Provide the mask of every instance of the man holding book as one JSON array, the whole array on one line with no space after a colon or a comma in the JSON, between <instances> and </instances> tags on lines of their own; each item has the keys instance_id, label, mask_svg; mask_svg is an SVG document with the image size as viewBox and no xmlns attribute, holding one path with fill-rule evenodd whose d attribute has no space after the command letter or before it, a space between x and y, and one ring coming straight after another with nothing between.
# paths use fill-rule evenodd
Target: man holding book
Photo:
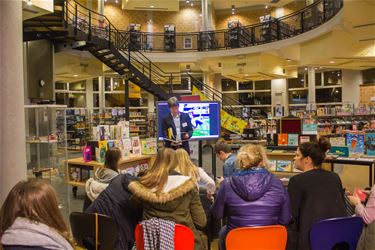
<instances>
[{"instance_id":1,"label":"man holding book","mask_svg":"<svg viewBox=\"0 0 375 250\"><path fill-rule=\"evenodd\" d=\"M193 133L193 128L190 116L187 114L179 111L179 105L177 97L172 97L168 99L168 106L171 112L163 118L162 127L163 135L165 143L165 147L167 147L175 149L179 148L183 148L190 154L189 144L189 140Z\"/></svg>"}]
</instances>

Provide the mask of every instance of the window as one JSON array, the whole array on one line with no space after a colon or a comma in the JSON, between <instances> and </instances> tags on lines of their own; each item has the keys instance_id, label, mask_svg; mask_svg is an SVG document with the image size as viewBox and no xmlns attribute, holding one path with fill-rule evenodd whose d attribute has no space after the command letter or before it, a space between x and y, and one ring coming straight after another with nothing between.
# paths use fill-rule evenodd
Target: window
<instances>
[{"instance_id":1,"label":"window","mask_svg":"<svg viewBox=\"0 0 375 250\"><path fill-rule=\"evenodd\" d=\"M323 73L324 75L324 86L341 85L341 72L340 70L338 71L328 71Z\"/></svg>"},{"instance_id":2,"label":"window","mask_svg":"<svg viewBox=\"0 0 375 250\"><path fill-rule=\"evenodd\" d=\"M93 81L93 91L99 91L99 79L98 78L94 78Z\"/></svg>"},{"instance_id":3,"label":"window","mask_svg":"<svg viewBox=\"0 0 375 250\"><path fill-rule=\"evenodd\" d=\"M55 85L55 89L58 90L67 90L67 83L60 82L56 82Z\"/></svg>"},{"instance_id":4,"label":"window","mask_svg":"<svg viewBox=\"0 0 375 250\"><path fill-rule=\"evenodd\" d=\"M342 89L341 87L337 87L335 88L328 88L316 89L316 102L319 103L341 102L342 102Z\"/></svg>"},{"instance_id":5,"label":"window","mask_svg":"<svg viewBox=\"0 0 375 250\"><path fill-rule=\"evenodd\" d=\"M125 90L125 86L124 82L122 78L113 78L113 90L116 91L122 91L120 90L124 91Z\"/></svg>"},{"instance_id":6,"label":"window","mask_svg":"<svg viewBox=\"0 0 375 250\"><path fill-rule=\"evenodd\" d=\"M238 105L239 95L238 93L226 93L224 94L223 95L223 104L221 105Z\"/></svg>"},{"instance_id":7,"label":"window","mask_svg":"<svg viewBox=\"0 0 375 250\"><path fill-rule=\"evenodd\" d=\"M253 90L253 82L251 81L247 82L240 82L239 85L239 90Z\"/></svg>"},{"instance_id":8,"label":"window","mask_svg":"<svg viewBox=\"0 0 375 250\"><path fill-rule=\"evenodd\" d=\"M105 95L105 107L124 107L125 105L125 94L121 94L107 93Z\"/></svg>"},{"instance_id":9,"label":"window","mask_svg":"<svg viewBox=\"0 0 375 250\"><path fill-rule=\"evenodd\" d=\"M186 37L184 37L184 49L191 49L193 48L192 41L192 37L190 36Z\"/></svg>"},{"instance_id":10,"label":"window","mask_svg":"<svg viewBox=\"0 0 375 250\"><path fill-rule=\"evenodd\" d=\"M93 107L99 107L100 104L99 99L99 94L94 94L93 97Z\"/></svg>"},{"instance_id":11,"label":"window","mask_svg":"<svg viewBox=\"0 0 375 250\"><path fill-rule=\"evenodd\" d=\"M371 84L375 83L375 68L369 68L371 69L367 69L362 71L363 79L363 84Z\"/></svg>"},{"instance_id":12,"label":"window","mask_svg":"<svg viewBox=\"0 0 375 250\"><path fill-rule=\"evenodd\" d=\"M299 77L295 78L288 79L288 87L289 89L294 88L303 88L305 87L304 80L304 75L302 74L298 74L298 76Z\"/></svg>"},{"instance_id":13,"label":"window","mask_svg":"<svg viewBox=\"0 0 375 250\"><path fill-rule=\"evenodd\" d=\"M111 78L105 77L105 85L104 83L105 87L105 91L111 91Z\"/></svg>"},{"instance_id":14,"label":"window","mask_svg":"<svg viewBox=\"0 0 375 250\"><path fill-rule=\"evenodd\" d=\"M224 79L226 78L222 79L222 91L235 91L237 90L237 86L236 81L229 79Z\"/></svg>"},{"instance_id":15,"label":"window","mask_svg":"<svg viewBox=\"0 0 375 250\"><path fill-rule=\"evenodd\" d=\"M306 104L308 101L308 90L291 90L293 91L289 91L289 104Z\"/></svg>"},{"instance_id":16,"label":"window","mask_svg":"<svg viewBox=\"0 0 375 250\"><path fill-rule=\"evenodd\" d=\"M72 91L85 91L86 89L86 81L84 80L85 81L73 82L69 83L69 90Z\"/></svg>"},{"instance_id":17,"label":"window","mask_svg":"<svg viewBox=\"0 0 375 250\"><path fill-rule=\"evenodd\" d=\"M315 73L315 85L318 86L322 86L322 73Z\"/></svg>"},{"instance_id":18,"label":"window","mask_svg":"<svg viewBox=\"0 0 375 250\"><path fill-rule=\"evenodd\" d=\"M255 90L271 90L271 80L267 80L263 81L256 81L255 84Z\"/></svg>"},{"instance_id":19,"label":"window","mask_svg":"<svg viewBox=\"0 0 375 250\"><path fill-rule=\"evenodd\" d=\"M173 84L173 90L189 90L189 77L183 76L181 76L181 84ZM199 84L199 82L196 83Z\"/></svg>"}]
</instances>

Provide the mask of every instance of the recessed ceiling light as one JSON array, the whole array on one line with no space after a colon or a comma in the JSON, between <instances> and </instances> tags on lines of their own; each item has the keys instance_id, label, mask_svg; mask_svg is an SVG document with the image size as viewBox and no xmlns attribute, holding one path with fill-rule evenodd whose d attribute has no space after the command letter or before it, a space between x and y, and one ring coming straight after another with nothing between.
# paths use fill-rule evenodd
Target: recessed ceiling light
<instances>
[{"instance_id":1,"label":"recessed ceiling light","mask_svg":"<svg viewBox=\"0 0 375 250\"><path fill-rule=\"evenodd\" d=\"M291 62L291 59L286 59L287 62Z\"/></svg>"},{"instance_id":2,"label":"recessed ceiling light","mask_svg":"<svg viewBox=\"0 0 375 250\"><path fill-rule=\"evenodd\" d=\"M186 1L186 3L189 3L191 1L187 0Z\"/></svg>"},{"instance_id":3,"label":"recessed ceiling light","mask_svg":"<svg viewBox=\"0 0 375 250\"><path fill-rule=\"evenodd\" d=\"M31 6L32 5L32 1L30 0L28 0L27 3L27 5Z\"/></svg>"},{"instance_id":4,"label":"recessed ceiling light","mask_svg":"<svg viewBox=\"0 0 375 250\"><path fill-rule=\"evenodd\" d=\"M249 76L249 74L245 74L245 77Z\"/></svg>"},{"instance_id":5,"label":"recessed ceiling light","mask_svg":"<svg viewBox=\"0 0 375 250\"><path fill-rule=\"evenodd\" d=\"M265 9L268 9L268 5L267 6L266 4Z\"/></svg>"},{"instance_id":6,"label":"recessed ceiling light","mask_svg":"<svg viewBox=\"0 0 375 250\"><path fill-rule=\"evenodd\" d=\"M116 2L115 0L116 4L120 1L116 0Z\"/></svg>"},{"instance_id":7,"label":"recessed ceiling light","mask_svg":"<svg viewBox=\"0 0 375 250\"><path fill-rule=\"evenodd\" d=\"M307 69L309 68L305 67L305 71L307 71Z\"/></svg>"},{"instance_id":8,"label":"recessed ceiling light","mask_svg":"<svg viewBox=\"0 0 375 250\"><path fill-rule=\"evenodd\" d=\"M153 4L152 6L151 4L150 8L154 8Z\"/></svg>"},{"instance_id":9,"label":"recessed ceiling light","mask_svg":"<svg viewBox=\"0 0 375 250\"><path fill-rule=\"evenodd\" d=\"M332 60L333 61L328 62L331 64L334 64L336 62Z\"/></svg>"},{"instance_id":10,"label":"recessed ceiling light","mask_svg":"<svg viewBox=\"0 0 375 250\"><path fill-rule=\"evenodd\" d=\"M202 14L198 15L201 17L202 17Z\"/></svg>"},{"instance_id":11,"label":"recessed ceiling light","mask_svg":"<svg viewBox=\"0 0 375 250\"><path fill-rule=\"evenodd\" d=\"M75 74L75 75L72 76L77 77L79 76Z\"/></svg>"},{"instance_id":12,"label":"recessed ceiling light","mask_svg":"<svg viewBox=\"0 0 375 250\"><path fill-rule=\"evenodd\" d=\"M192 4L191 2L191 6L194 6L193 2Z\"/></svg>"},{"instance_id":13,"label":"recessed ceiling light","mask_svg":"<svg viewBox=\"0 0 375 250\"><path fill-rule=\"evenodd\" d=\"M236 12L232 11L232 15L236 14L234 13Z\"/></svg>"}]
</instances>

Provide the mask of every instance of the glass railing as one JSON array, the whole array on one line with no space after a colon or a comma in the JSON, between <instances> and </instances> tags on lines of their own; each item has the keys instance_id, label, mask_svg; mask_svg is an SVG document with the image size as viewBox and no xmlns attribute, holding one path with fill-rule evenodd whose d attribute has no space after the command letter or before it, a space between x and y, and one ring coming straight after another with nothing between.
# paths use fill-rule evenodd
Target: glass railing
<instances>
[{"instance_id":1,"label":"glass railing","mask_svg":"<svg viewBox=\"0 0 375 250\"><path fill-rule=\"evenodd\" d=\"M269 15L261 17L261 22L253 25L243 26L238 25L230 29L196 32L171 32L167 33L159 32L121 31L124 38L124 47L133 51L156 52L180 52L203 51L209 51L248 47L264 44L289 38L302 34L322 25L336 15L343 8L343 0L320 0L302 9L288 15L279 18L275 18Z\"/></svg>"}]
</instances>

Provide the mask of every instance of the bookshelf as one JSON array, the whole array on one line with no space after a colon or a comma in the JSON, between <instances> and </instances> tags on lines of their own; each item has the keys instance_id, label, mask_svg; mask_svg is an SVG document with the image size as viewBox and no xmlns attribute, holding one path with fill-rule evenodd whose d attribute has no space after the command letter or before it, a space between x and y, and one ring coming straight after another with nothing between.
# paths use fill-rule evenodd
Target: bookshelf
<instances>
[{"instance_id":1,"label":"bookshelf","mask_svg":"<svg viewBox=\"0 0 375 250\"><path fill-rule=\"evenodd\" d=\"M176 50L176 30L175 25L171 24L167 25L164 25L164 50L167 52L175 52Z\"/></svg>"}]
</instances>

